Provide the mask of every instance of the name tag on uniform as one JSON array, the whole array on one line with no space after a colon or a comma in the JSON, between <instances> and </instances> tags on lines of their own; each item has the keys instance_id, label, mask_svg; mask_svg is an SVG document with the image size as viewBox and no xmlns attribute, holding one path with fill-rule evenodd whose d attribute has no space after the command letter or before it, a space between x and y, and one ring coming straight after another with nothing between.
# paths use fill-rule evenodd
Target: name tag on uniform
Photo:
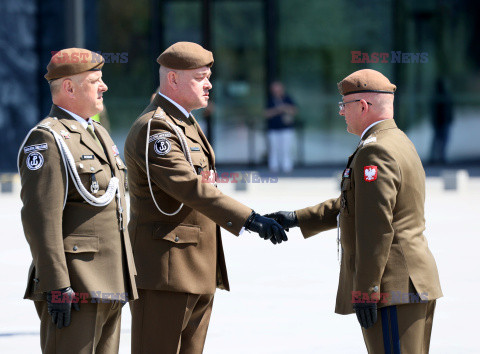
<instances>
[{"instance_id":1,"label":"name tag on uniform","mask_svg":"<svg viewBox=\"0 0 480 354\"><path fill-rule=\"evenodd\" d=\"M198 147L191 147L191 151L200 151L200 148Z\"/></svg>"},{"instance_id":2,"label":"name tag on uniform","mask_svg":"<svg viewBox=\"0 0 480 354\"><path fill-rule=\"evenodd\" d=\"M81 155L81 160L92 160L94 159L94 155Z\"/></svg>"},{"instance_id":3,"label":"name tag on uniform","mask_svg":"<svg viewBox=\"0 0 480 354\"><path fill-rule=\"evenodd\" d=\"M343 178L350 178L351 170L351 168L346 168L343 173Z\"/></svg>"}]
</instances>

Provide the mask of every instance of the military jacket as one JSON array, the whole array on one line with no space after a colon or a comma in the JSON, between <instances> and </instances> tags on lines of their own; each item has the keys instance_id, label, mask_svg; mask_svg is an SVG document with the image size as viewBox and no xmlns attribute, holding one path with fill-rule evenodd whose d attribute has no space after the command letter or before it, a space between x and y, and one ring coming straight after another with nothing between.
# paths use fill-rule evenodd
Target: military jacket
<instances>
[{"instance_id":1,"label":"military jacket","mask_svg":"<svg viewBox=\"0 0 480 354\"><path fill-rule=\"evenodd\" d=\"M125 157L129 172L130 210L131 214L129 228L136 263L138 270L137 283L139 288L200 294L214 294L216 287L229 290L229 286L219 225L237 236L252 210L248 207L225 195L208 180L206 176L215 167L215 156L212 148L193 117L188 118L174 105L163 97L157 94L152 102L134 123L128 135L125 146ZM179 129L185 138L193 166L188 162L176 133L168 122ZM147 150L148 156L148 166L153 194L158 205L165 213L175 215L165 215L159 211L152 197L148 184L145 154ZM147 127L151 118L150 131L147 138ZM184 206L176 213L182 202ZM156 111L161 117L155 116Z\"/></svg>"},{"instance_id":2,"label":"military jacket","mask_svg":"<svg viewBox=\"0 0 480 354\"><path fill-rule=\"evenodd\" d=\"M319 232L336 227L338 215L340 231L342 255L336 305L336 312L342 314L353 313L353 302L378 301L379 307L395 304L407 303L437 299L442 295L436 263L423 233L425 229L424 209L425 197L425 174L422 164L414 146L404 133L397 128L392 118L379 123L368 130L354 153L350 157L342 178L340 197L315 206L296 211L303 236L309 237Z\"/></svg>"},{"instance_id":3,"label":"military jacket","mask_svg":"<svg viewBox=\"0 0 480 354\"><path fill-rule=\"evenodd\" d=\"M114 176L120 180L120 201L116 196L107 206L99 207L90 205L82 198L64 164L58 147L51 132L38 126L32 132L19 152L19 169L21 180L21 197L23 204L21 214L24 231L32 253L33 259L29 274L25 298L36 300L45 299L45 292L71 286L75 292L87 294L91 297L107 298L116 297L120 300L130 300L138 298L134 276L136 272L130 242L126 228L125 177L126 167L118 154L118 150L108 133L100 124L95 122L95 132L103 147L98 146L91 134L78 122L65 111L53 105L49 117L40 122L39 126L45 126L59 134L70 150L82 185L89 191L96 190L95 196L100 197L105 193L109 181Z\"/></svg>"}]
</instances>

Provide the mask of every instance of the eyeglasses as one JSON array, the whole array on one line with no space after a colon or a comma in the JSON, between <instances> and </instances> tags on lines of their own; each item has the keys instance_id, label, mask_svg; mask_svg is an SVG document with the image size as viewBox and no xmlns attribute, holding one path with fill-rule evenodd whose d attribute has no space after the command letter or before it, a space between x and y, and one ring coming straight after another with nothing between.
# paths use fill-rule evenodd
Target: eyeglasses
<instances>
[{"instance_id":1,"label":"eyeglasses","mask_svg":"<svg viewBox=\"0 0 480 354\"><path fill-rule=\"evenodd\" d=\"M361 99L356 99L358 100L354 100L345 102L338 102L339 110L343 110L344 109L346 104L350 103L357 102L361 101ZM369 105L371 105L373 104L369 102L365 102Z\"/></svg>"}]
</instances>

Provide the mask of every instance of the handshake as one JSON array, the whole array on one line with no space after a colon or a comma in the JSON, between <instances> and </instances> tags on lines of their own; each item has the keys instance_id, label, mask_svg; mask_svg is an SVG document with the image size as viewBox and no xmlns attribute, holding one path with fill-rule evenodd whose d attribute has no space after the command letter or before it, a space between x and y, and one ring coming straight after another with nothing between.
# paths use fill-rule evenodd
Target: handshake
<instances>
[{"instance_id":1,"label":"handshake","mask_svg":"<svg viewBox=\"0 0 480 354\"><path fill-rule=\"evenodd\" d=\"M260 237L266 240L270 240L274 244L280 243L288 240L285 231L289 231L289 228L298 226L298 220L295 212L289 212L281 211L264 215L263 217L253 211L244 225L245 229L258 233Z\"/></svg>"}]
</instances>

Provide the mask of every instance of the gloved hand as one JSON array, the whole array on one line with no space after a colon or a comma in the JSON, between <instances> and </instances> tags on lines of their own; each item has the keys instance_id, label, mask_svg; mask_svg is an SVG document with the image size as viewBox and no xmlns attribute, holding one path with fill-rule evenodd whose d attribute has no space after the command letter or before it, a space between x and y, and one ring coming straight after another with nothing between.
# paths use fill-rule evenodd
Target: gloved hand
<instances>
[{"instance_id":1,"label":"gloved hand","mask_svg":"<svg viewBox=\"0 0 480 354\"><path fill-rule=\"evenodd\" d=\"M291 212L287 211L281 211L277 212L264 215L266 217L274 219L277 222L287 231L289 231L289 228L298 226L298 220L295 211Z\"/></svg>"},{"instance_id":2,"label":"gloved hand","mask_svg":"<svg viewBox=\"0 0 480 354\"><path fill-rule=\"evenodd\" d=\"M55 291L51 291L47 293L47 306L48 312L52 317L52 322L57 325L57 328L61 329L61 328L69 326L71 319L71 307L73 306L76 311L80 311L78 298L79 297L75 298L75 294L72 288L68 287Z\"/></svg>"},{"instance_id":3,"label":"gloved hand","mask_svg":"<svg viewBox=\"0 0 480 354\"><path fill-rule=\"evenodd\" d=\"M283 241L287 241L288 239L282 227L274 220L260 215L252 211L244 226L248 230L258 233L260 237L266 240L270 240L274 244L280 243Z\"/></svg>"},{"instance_id":4,"label":"gloved hand","mask_svg":"<svg viewBox=\"0 0 480 354\"><path fill-rule=\"evenodd\" d=\"M377 303L354 303L353 307L356 313L358 321L363 328L367 329L371 327L376 323L377 319Z\"/></svg>"}]
</instances>

